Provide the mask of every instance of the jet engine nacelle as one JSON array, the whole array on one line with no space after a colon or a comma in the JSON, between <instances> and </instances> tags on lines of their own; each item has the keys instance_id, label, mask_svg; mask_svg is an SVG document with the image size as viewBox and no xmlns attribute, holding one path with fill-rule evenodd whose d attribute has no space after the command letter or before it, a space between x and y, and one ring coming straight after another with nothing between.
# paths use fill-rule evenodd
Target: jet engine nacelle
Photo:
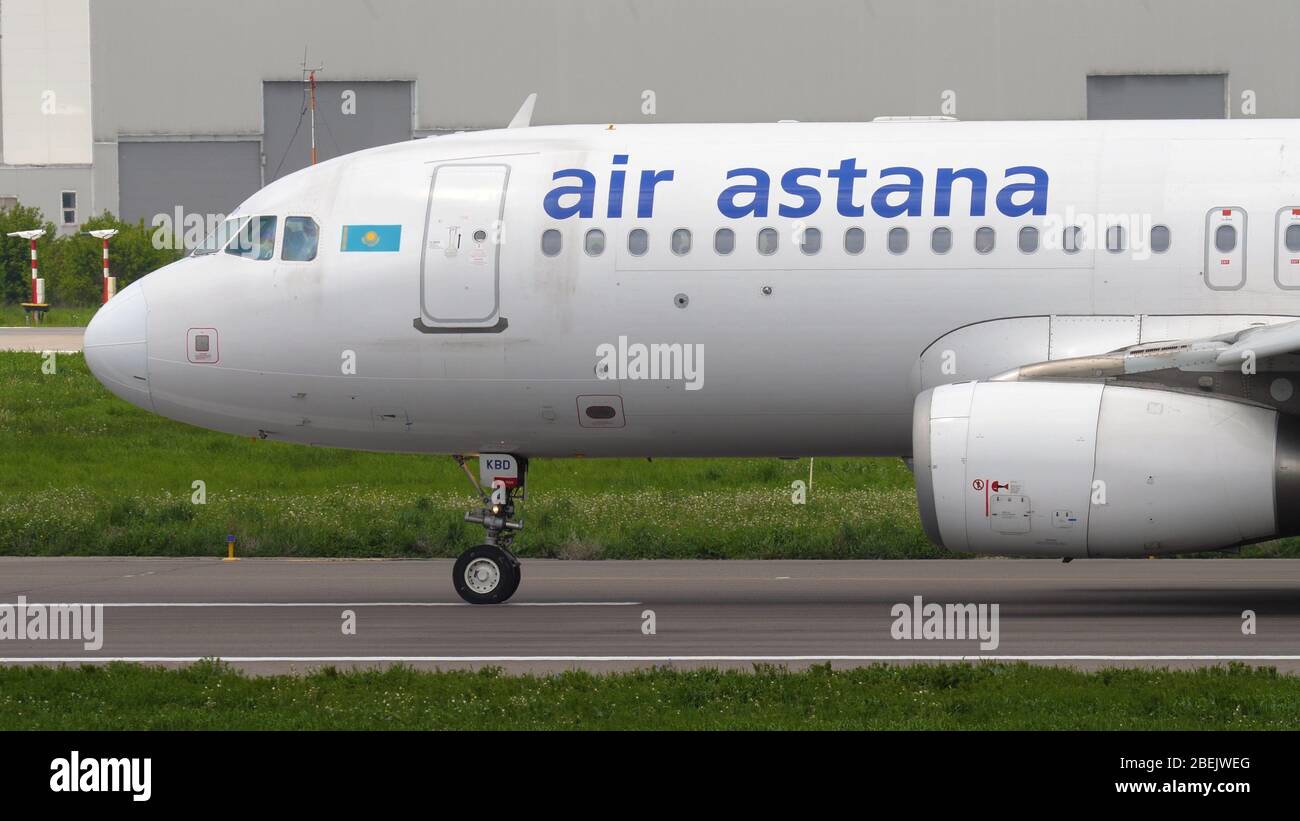
<instances>
[{"instance_id":1,"label":"jet engine nacelle","mask_svg":"<svg viewBox=\"0 0 1300 821\"><path fill-rule=\"evenodd\" d=\"M913 440L917 491L922 523L931 540L952 550L1004 555L1070 557L1127 557L1218 549L1300 532L1300 423L1271 409L1200 395L1096 383L1040 382L974 382L936 387L919 395L914 408Z\"/></svg>"}]
</instances>

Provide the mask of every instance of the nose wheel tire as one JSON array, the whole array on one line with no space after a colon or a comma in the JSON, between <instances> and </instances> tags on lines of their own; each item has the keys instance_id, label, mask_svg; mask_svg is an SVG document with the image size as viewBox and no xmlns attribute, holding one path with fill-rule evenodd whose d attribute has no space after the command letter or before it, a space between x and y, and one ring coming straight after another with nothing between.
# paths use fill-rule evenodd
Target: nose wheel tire
<instances>
[{"instance_id":1,"label":"nose wheel tire","mask_svg":"<svg viewBox=\"0 0 1300 821\"><path fill-rule=\"evenodd\" d=\"M481 545L465 552L456 561L453 570L453 583L458 596L472 604L499 604L509 599L519 587L521 575L519 562L511 553L494 545Z\"/></svg>"},{"instance_id":2,"label":"nose wheel tire","mask_svg":"<svg viewBox=\"0 0 1300 821\"><path fill-rule=\"evenodd\" d=\"M519 588L522 578L522 567L518 560L511 554L507 550L507 555L510 561L513 565L512 584L505 598L506 601L511 598Z\"/></svg>"}]
</instances>

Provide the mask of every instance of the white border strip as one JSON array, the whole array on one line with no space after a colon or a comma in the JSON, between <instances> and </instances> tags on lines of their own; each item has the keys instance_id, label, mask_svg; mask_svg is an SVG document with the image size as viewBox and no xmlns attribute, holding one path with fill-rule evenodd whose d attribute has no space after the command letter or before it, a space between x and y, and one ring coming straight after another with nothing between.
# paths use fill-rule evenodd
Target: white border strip
<instances>
[{"instance_id":1,"label":"white border strip","mask_svg":"<svg viewBox=\"0 0 1300 821\"><path fill-rule=\"evenodd\" d=\"M1300 655L954 655L743 655L609 656L555 655L551 656L127 656L111 657L89 656L53 657L0 657L0 664L31 663L80 663L103 662L148 663L191 663L212 659L233 663L395 663L408 662L431 663L544 662L730 662L872 661L887 662L922 661L956 662L1135 661L1300 661Z\"/></svg>"}]
</instances>

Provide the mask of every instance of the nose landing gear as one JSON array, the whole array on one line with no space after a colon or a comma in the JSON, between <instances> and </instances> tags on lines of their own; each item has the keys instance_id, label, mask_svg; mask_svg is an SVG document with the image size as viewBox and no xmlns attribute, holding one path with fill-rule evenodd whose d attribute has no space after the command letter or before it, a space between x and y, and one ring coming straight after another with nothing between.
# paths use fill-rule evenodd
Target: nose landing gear
<instances>
[{"instance_id":1,"label":"nose landing gear","mask_svg":"<svg viewBox=\"0 0 1300 821\"><path fill-rule=\"evenodd\" d=\"M507 457L517 465L517 481L492 479L490 492L486 491L469 469L463 456L455 456L483 501L484 507L465 514L465 522L481 525L485 531L484 543L465 552L458 558L453 567L453 586L462 599L472 604L499 604L508 600L518 589L521 579L521 565L510 549L514 536L524 525L514 520L516 500L523 500L527 461L521 458Z\"/></svg>"}]
</instances>

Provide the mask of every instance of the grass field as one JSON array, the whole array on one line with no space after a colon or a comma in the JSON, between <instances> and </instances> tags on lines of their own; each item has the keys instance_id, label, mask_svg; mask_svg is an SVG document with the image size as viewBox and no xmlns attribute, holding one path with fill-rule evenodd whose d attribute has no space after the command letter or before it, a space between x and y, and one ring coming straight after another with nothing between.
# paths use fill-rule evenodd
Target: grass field
<instances>
[{"instance_id":1,"label":"grass field","mask_svg":"<svg viewBox=\"0 0 1300 821\"><path fill-rule=\"evenodd\" d=\"M549 676L508 676L496 671L431 673L399 668L369 672L323 671L306 676L247 677L211 661L177 671L126 665L71 668L0 668L0 730L336 729L1271 729L1296 729L1300 724L1300 678L1238 666L1197 671L1108 670L1092 673L1024 665L877 666L841 672L822 667L796 673L763 666L752 671L654 671L601 675L573 672Z\"/></svg>"},{"instance_id":2,"label":"grass field","mask_svg":"<svg viewBox=\"0 0 1300 821\"><path fill-rule=\"evenodd\" d=\"M97 310L99 306L85 307L74 307L54 306L46 315L42 322L44 326L59 327L79 327L87 325ZM0 303L0 327L20 327L25 325L25 314L20 304Z\"/></svg>"},{"instance_id":3,"label":"grass field","mask_svg":"<svg viewBox=\"0 0 1300 821\"><path fill-rule=\"evenodd\" d=\"M325 450L252 440L196 429L149 414L113 397L92 378L79 355L59 356L56 375L42 375L39 355L0 353L0 553L11 555L221 555L227 533L236 535L246 556L455 556L478 540L482 532L460 520L474 502L468 481L450 458ZM926 543L916 514L910 473L898 459L819 459L808 505L792 504L790 484L808 476L809 461L763 460L547 460L533 463L524 536L516 543L522 556L579 558L722 557L780 558L919 557L947 555ZM206 484L206 505L192 504L193 482Z\"/></svg>"},{"instance_id":4,"label":"grass field","mask_svg":"<svg viewBox=\"0 0 1300 821\"><path fill-rule=\"evenodd\" d=\"M336 451L252 440L197 429L157 417L113 397L92 378L79 355L59 356L55 375L44 375L37 354L0 353L0 555L223 555L227 533L236 535L242 556L453 557L478 541L481 531L460 521L474 501L468 482L450 458ZM740 460L539 460L532 465L524 533L516 545L521 556L572 558L926 558L952 555L929 544L920 528L910 471L898 459L822 459L816 461L813 488L805 506L791 503L791 482L808 479L809 460L744 459ZM1250 547L1242 555L1297 556L1299 539ZM192 504L195 481L205 482L206 504Z\"/></svg>"}]
</instances>

